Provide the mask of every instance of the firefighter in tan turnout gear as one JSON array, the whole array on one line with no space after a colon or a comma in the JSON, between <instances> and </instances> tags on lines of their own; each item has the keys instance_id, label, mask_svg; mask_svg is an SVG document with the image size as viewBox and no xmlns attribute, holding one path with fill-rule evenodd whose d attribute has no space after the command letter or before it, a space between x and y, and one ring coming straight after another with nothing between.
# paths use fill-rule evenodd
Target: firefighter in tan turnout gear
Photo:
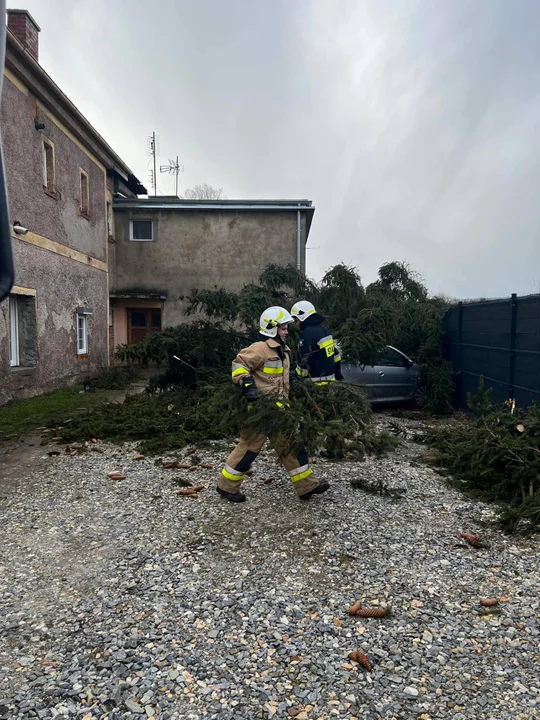
<instances>
[{"instance_id":1,"label":"firefighter in tan turnout gear","mask_svg":"<svg viewBox=\"0 0 540 720\"><path fill-rule=\"evenodd\" d=\"M293 322L293 318L286 309L276 306L265 310L261 316L259 340L241 351L232 363L232 379L234 383L241 385L245 396L249 399L255 400L258 394L275 395L277 403L289 396L290 351L285 342L288 332L287 325ZM243 502L246 498L240 491L245 475L262 449L267 439L264 435L249 439L241 433L239 442L228 458L218 481L217 492L223 497L232 502ZM313 471L309 466L309 458L303 450L297 456L289 455L279 459L288 473L298 496L302 499L306 500L329 489L328 483L319 483L315 478Z\"/></svg>"}]
</instances>

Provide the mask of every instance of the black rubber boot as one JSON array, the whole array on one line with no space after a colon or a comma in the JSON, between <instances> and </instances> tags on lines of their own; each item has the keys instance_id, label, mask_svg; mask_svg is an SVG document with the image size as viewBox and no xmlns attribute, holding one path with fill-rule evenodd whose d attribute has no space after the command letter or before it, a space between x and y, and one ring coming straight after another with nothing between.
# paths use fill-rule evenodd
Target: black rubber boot
<instances>
[{"instance_id":1,"label":"black rubber boot","mask_svg":"<svg viewBox=\"0 0 540 720\"><path fill-rule=\"evenodd\" d=\"M322 494L327 491L330 487L329 483L325 482L321 483L310 491L309 492L299 496L301 500L309 500L312 496Z\"/></svg>"},{"instance_id":2,"label":"black rubber boot","mask_svg":"<svg viewBox=\"0 0 540 720\"><path fill-rule=\"evenodd\" d=\"M225 491L218 486L217 485L216 489L219 494L224 498L229 501L235 503L240 503L246 501L246 496L241 493L233 493Z\"/></svg>"},{"instance_id":3,"label":"black rubber boot","mask_svg":"<svg viewBox=\"0 0 540 720\"><path fill-rule=\"evenodd\" d=\"M330 459L343 459L344 455L342 451L338 451L337 453L332 452L334 451L325 450L321 450L319 454L321 458Z\"/></svg>"}]
</instances>

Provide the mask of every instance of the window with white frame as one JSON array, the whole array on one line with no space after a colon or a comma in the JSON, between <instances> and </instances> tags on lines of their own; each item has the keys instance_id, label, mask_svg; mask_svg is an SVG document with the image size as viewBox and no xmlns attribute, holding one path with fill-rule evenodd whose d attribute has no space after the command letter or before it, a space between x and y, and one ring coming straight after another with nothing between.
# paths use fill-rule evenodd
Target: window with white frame
<instances>
[{"instance_id":1,"label":"window with white frame","mask_svg":"<svg viewBox=\"0 0 540 720\"><path fill-rule=\"evenodd\" d=\"M89 179L88 174L82 169L80 169L80 212L82 216L88 219L89 217L89 209L90 205L89 200Z\"/></svg>"},{"instance_id":2,"label":"window with white frame","mask_svg":"<svg viewBox=\"0 0 540 720\"><path fill-rule=\"evenodd\" d=\"M88 354L88 333L87 314L81 312L77 312L77 354L79 355Z\"/></svg>"},{"instance_id":3,"label":"window with white frame","mask_svg":"<svg viewBox=\"0 0 540 720\"><path fill-rule=\"evenodd\" d=\"M43 137L42 142L43 176L43 187L46 192L52 194L56 194L55 171L55 159L54 144L49 140Z\"/></svg>"},{"instance_id":4,"label":"window with white frame","mask_svg":"<svg viewBox=\"0 0 540 720\"><path fill-rule=\"evenodd\" d=\"M17 297L13 296L9 296L9 337L10 359L10 367L18 367L20 363L19 344L19 318Z\"/></svg>"},{"instance_id":5,"label":"window with white frame","mask_svg":"<svg viewBox=\"0 0 540 720\"><path fill-rule=\"evenodd\" d=\"M107 220L108 236L109 238L113 238L113 220L112 203L108 202L107 203Z\"/></svg>"},{"instance_id":6,"label":"window with white frame","mask_svg":"<svg viewBox=\"0 0 540 720\"><path fill-rule=\"evenodd\" d=\"M31 368L36 366L38 357L37 346L37 332L36 299L34 291L29 290L25 293L10 293L8 305L9 323L9 345L10 367L15 368Z\"/></svg>"},{"instance_id":7,"label":"window with white frame","mask_svg":"<svg viewBox=\"0 0 540 720\"><path fill-rule=\"evenodd\" d=\"M130 220L130 233L129 237L130 241L153 241L154 237L153 228L153 220Z\"/></svg>"}]
</instances>

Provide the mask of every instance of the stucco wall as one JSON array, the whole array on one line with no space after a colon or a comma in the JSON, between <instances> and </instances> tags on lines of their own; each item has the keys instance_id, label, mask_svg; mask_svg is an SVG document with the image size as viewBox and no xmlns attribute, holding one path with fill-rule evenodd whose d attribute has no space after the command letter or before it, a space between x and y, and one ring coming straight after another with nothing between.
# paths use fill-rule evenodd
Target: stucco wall
<instances>
[{"instance_id":1,"label":"stucco wall","mask_svg":"<svg viewBox=\"0 0 540 720\"><path fill-rule=\"evenodd\" d=\"M34 368L11 368L9 361L8 301L0 303L0 403L19 397L33 395L80 380L108 365L108 291L105 175L103 167L82 150L77 142L36 105L35 99L13 81L4 77L0 118L2 130L11 222L18 221L31 231L32 244L19 237L13 239L16 285L36 291L37 362ZM54 143L57 198L50 197L43 190L42 134ZM89 349L87 358L77 357L75 309L83 306L93 308L93 315L88 318ZM89 220L80 215L80 167L89 174ZM100 261L104 268L100 270L85 264L87 257ZM77 256L82 263L58 253L62 250ZM46 125L44 130L35 130L35 118ZM41 245L52 240L53 249L46 249Z\"/></svg>"},{"instance_id":2,"label":"stucco wall","mask_svg":"<svg viewBox=\"0 0 540 720\"><path fill-rule=\"evenodd\" d=\"M115 209L115 262L111 269L111 288L117 293L135 291L167 293L162 320L163 327L177 324L185 319L183 298L193 289L207 289L222 288L229 291L238 291L244 284L255 281L268 264L296 265L296 212L284 212L177 210L151 211ZM154 242L130 242L129 237L129 219L154 219ZM302 227L302 264L305 265L305 218Z\"/></svg>"},{"instance_id":3,"label":"stucco wall","mask_svg":"<svg viewBox=\"0 0 540 720\"><path fill-rule=\"evenodd\" d=\"M15 285L36 290L37 349L37 364L33 369L11 368L9 364L8 327L8 300L0 304L0 404L14 397L25 397L73 382L95 373L108 364L107 345L107 296L106 273L25 243L14 240L14 255L16 271ZM76 307L91 307L94 313L88 319L88 354L86 358L77 356L77 337L75 321Z\"/></svg>"},{"instance_id":4,"label":"stucco wall","mask_svg":"<svg viewBox=\"0 0 540 720\"><path fill-rule=\"evenodd\" d=\"M38 112L38 120L46 125L44 131L36 131L34 123L35 106L32 100L5 76L3 86L0 114L11 218L20 222L34 233L59 242L102 261L106 261L105 178L103 169L95 163L43 112ZM54 144L58 200L43 192L43 172L42 139L44 135ZM80 215L80 167L88 173L90 206L89 220Z\"/></svg>"}]
</instances>

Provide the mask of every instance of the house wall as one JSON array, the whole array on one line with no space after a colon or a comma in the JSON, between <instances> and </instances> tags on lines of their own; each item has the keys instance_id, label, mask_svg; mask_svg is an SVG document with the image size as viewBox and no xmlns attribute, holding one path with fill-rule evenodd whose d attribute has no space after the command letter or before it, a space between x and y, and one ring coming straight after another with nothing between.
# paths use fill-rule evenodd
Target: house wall
<instances>
[{"instance_id":1,"label":"house wall","mask_svg":"<svg viewBox=\"0 0 540 720\"><path fill-rule=\"evenodd\" d=\"M106 168L72 136L50 110L45 110L18 78L6 69L0 111L11 222L18 221L30 231L26 236L12 235L15 266L15 284L35 292L37 361L34 367L11 368L9 361L9 317L7 300L0 304L0 404L11 399L35 394L82 379L108 365L108 265L106 211ZM54 144L57 194L53 197L44 192L42 144L43 135ZM75 317L75 308L84 306L92 308L94 313L88 320L89 347L87 357L77 356ZM87 172L89 180L89 219L81 217L79 168ZM45 130L35 130L35 119L45 124Z\"/></svg>"},{"instance_id":2,"label":"house wall","mask_svg":"<svg viewBox=\"0 0 540 720\"><path fill-rule=\"evenodd\" d=\"M185 320L185 298L192 289L213 289L222 288L228 291L238 291L245 284L256 281L268 264L296 265L296 212L283 212L192 210L132 210L115 208L115 261L111 279L111 286L115 293L132 292L166 294L162 320L163 327L175 325ZM150 242L133 242L129 240L129 219L154 219L154 240ZM303 216L302 225L302 270L305 266L305 240L306 224Z\"/></svg>"}]
</instances>

